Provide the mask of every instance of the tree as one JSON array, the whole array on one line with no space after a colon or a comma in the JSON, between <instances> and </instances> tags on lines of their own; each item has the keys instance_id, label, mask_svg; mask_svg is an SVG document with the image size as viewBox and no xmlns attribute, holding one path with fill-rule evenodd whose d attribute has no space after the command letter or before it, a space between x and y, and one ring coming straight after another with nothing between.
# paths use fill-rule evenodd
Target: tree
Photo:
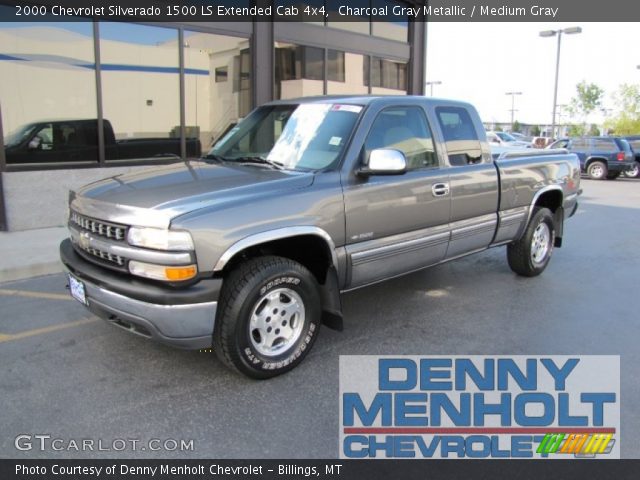
<instances>
[{"instance_id":1,"label":"tree","mask_svg":"<svg viewBox=\"0 0 640 480\"><path fill-rule=\"evenodd\" d=\"M586 128L583 124L570 124L568 128L568 136L573 137L577 137L584 136Z\"/></svg>"},{"instance_id":2,"label":"tree","mask_svg":"<svg viewBox=\"0 0 640 480\"><path fill-rule=\"evenodd\" d=\"M605 126L613 131L616 135L623 135L636 134L640 133L640 85L622 84L613 95L614 104L616 105L616 115L605 122Z\"/></svg>"},{"instance_id":3,"label":"tree","mask_svg":"<svg viewBox=\"0 0 640 480\"><path fill-rule=\"evenodd\" d=\"M517 133L521 132L521 124L517 121L519 120L515 120L512 125L511 130L512 128L512 132L516 132Z\"/></svg>"},{"instance_id":4,"label":"tree","mask_svg":"<svg viewBox=\"0 0 640 480\"><path fill-rule=\"evenodd\" d=\"M541 133L541 130L539 126L537 125L536 125L532 127L531 131L531 135L535 137L539 137Z\"/></svg>"},{"instance_id":5,"label":"tree","mask_svg":"<svg viewBox=\"0 0 640 480\"><path fill-rule=\"evenodd\" d=\"M591 124L589 131L588 130L587 135L592 136L599 136L600 134L600 130L596 124Z\"/></svg>"},{"instance_id":6,"label":"tree","mask_svg":"<svg viewBox=\"0 0 640 480\"><path fill-rule=\"evenodd\" d=\"M590 114L601 107L604 93L604 90L594 83L589 83L582 81L576 85L576 95L570 101L568 109L570 116L580 125L571 125L570 132L575 127L575 131L581 131L580 135L584 135L587 129L587 120Z\"/></svg>"}]
</instances>

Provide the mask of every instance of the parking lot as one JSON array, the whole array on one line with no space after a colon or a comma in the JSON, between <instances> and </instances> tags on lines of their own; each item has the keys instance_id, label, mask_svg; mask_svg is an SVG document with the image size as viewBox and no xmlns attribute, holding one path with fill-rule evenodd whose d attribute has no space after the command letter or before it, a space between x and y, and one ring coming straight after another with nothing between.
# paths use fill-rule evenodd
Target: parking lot
<instances>
[{"instance_id":1,"label":"parking lot","mask_svg":"<svg viewBox=\"0 0 640 480\"><path fill-rule=\"evenodd\" d=\"M621 358L621 444L623 457L640 457L640 420L636 406L640 398L640 318L636 302L640 267L640 180L621 179L603 182L584 180L579 212L565 224L564 248L557 249L544 275L531 279L516 277L508 268L503 247L344 295L345 331L340 333L323 328L314 349L301 366L285 376L261 382L246 379L224 368L213 353L180 351L127 334L95 318L67 295L63 274L0 285L0 458L71 457L182 458L329 458L338 456L338 355L361 354L619 354ZM102 439L110 445L114 438L193 440L194 451L92 451L17 451L13 441L19 434L46 434L63 439Z\"/></svg>"}]
</instances>

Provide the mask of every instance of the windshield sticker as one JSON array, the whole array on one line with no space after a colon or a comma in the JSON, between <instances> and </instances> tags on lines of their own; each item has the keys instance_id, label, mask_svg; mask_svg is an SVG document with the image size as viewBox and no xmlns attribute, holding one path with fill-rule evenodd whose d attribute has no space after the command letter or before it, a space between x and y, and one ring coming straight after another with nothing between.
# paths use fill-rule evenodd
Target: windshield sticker
<instances>
[{"instance_id":1,"label":"windshield sticker","mask_svg":"<svg viewBox=\"0 0 640 480\"><path fill-rule=\"evenodd\" d=\"M332 108L333 111L345 111L355 113L360 113L363 107L361 106L354 105L338 104L334 104Z\"/></svg>"},{"instance_id":2,"label":"windshield sticker","mask_svg":"<svg viewBox=\"0 0 640 480\"><path fill-rule=\"evenodd\" d=\"M333 136L329 141L329 144L333 146L339 146L341 143L342 137Z\"/></svg>"}]
</instances>

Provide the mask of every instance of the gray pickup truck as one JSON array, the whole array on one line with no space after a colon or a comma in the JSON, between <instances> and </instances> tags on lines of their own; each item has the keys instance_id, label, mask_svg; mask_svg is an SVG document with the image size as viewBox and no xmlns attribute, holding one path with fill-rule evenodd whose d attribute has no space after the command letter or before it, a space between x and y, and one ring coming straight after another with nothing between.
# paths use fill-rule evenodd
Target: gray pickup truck
<instances>
[{"instance_id":1,"label":"gray pickup truck","mask_svg":"<svg viewBox=\"0 0 640 480\"><path fill-rule=\"evenodd\" d=\"M68 270L70 293L97 315L130 332L182 348L199 349L213 346L222 362L253 378L268 378L295 368L310 350L322 325L342 330L341 293L497 246L506 245L509 266L519 275L536 276L546 268L554 248L562 245L564 219L576 212L581 169L577 157L562 150L511 152L494 161L478 114L470 104L419 97L372 96L368 97L321 97L273 102L258 108L220 140L203 159L98 181L70 194L69 238L60 245L61 259Z\"/></svg>"}]
</instances>

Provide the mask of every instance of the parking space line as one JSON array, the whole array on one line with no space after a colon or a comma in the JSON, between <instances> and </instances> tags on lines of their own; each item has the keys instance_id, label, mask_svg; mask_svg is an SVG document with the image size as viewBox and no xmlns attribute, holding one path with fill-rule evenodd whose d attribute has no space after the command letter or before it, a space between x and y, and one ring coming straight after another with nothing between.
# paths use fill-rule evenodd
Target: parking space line
<instances>
[{"instance_id":1,"label":"parking space line","mask_svg":"<svg viewBox=\"0 0 640 480\"><path fill-rule=\"evenodd\" d=\"M0 296L16 296L32 298L37 298L55 300L73 300L71 296L66 294L61 294L42 292L38 292L19 290L0 289Z\"/></svg>"},{"instance_id":2,"label":"parking space line","mask_svg":"<svg viewBox=\"0 0 640 480\"><path fill-rule=\"evenodd\" d=\"M96 318L88 317L77 321L61 324L20 332L16 334L0 334L0 343L23 339L26 338L65 329L84 325L98 321Z\"/></svg>"}]
</instances>

